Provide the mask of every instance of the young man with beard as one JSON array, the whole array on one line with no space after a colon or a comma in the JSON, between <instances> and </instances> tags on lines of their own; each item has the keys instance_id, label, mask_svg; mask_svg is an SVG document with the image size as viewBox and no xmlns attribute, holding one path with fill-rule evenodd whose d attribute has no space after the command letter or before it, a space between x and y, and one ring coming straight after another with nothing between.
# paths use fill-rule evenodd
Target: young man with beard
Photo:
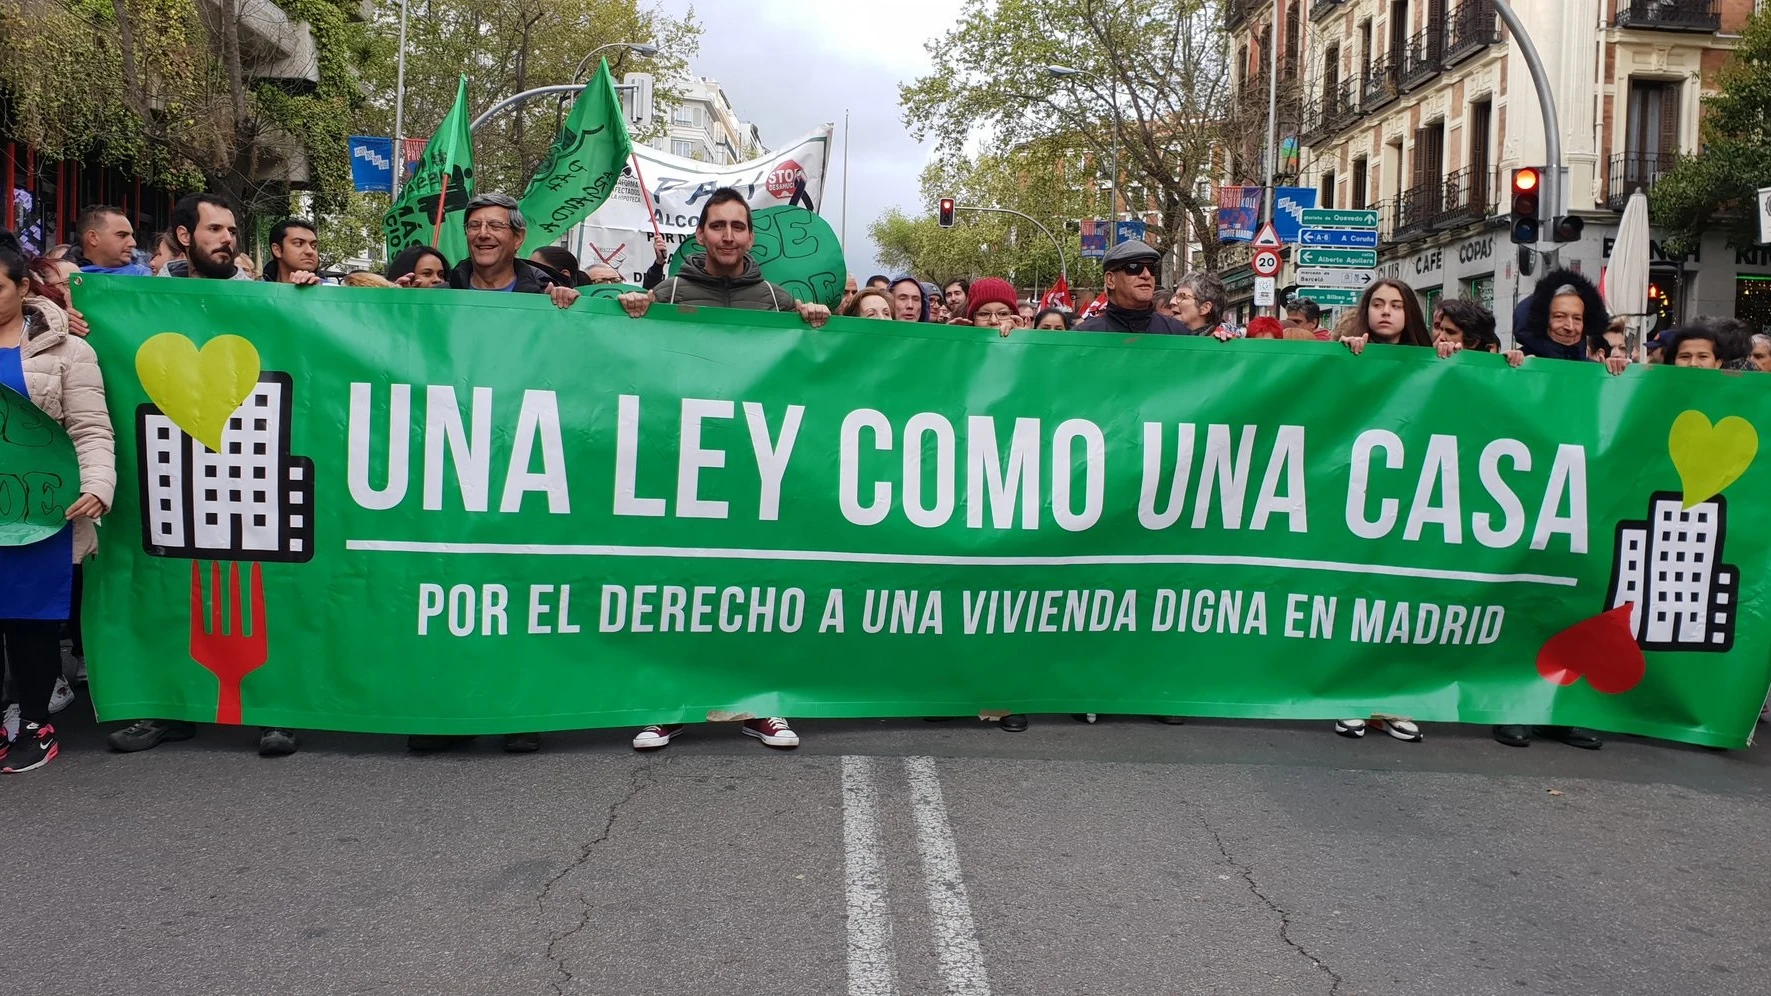
<instances>
[{"instance_id":1,"label":"young man with beard","mask_svg":"<svg viewBox=\"0 0 1771 996\"><path fill-rule=\"evenodd\" d=\"M945 304L950 315L955 318L966 317L969 313L969 304L970 282L964 278L957 278L944 285L943 294Z\"/></svg>"},{"instance_id":2,"label":"young man with beard","mask_svg":"<svg viewBox=\"0 0 1771 996\"><path fill-rule=\"evenodd\" d=\"M660 302L701 307L718 307L781 312L796 311L812 327L820 327L830 318L830 310L822 304L796 301L788 290L763 279L760 268L750 254L754 244L750 209L742 194L731 188L719 188L708 197L696 229L696 238L705 251L688 258L677 276L666 279L650 291L626 293L618 299L631 318L643 317L652 304Z\"/></svg>"},{"instance_id":3,"label":"young man with beard","mask_svg":"<svg viewBox=\"0 0 1771 996\"><path fill-rule=\"evenodd\" d=\"M465 207L463 220L470 254L450 271L448 280L450 288L521 293L545 293L558 308L567 308L580 297L580 292L573 287L561 285L547 270L517 257L526 232L526 223L516 200L505 194L494 192L474 196Z\"/></svg>"},{"instance_id":4,"label":"young man with beard","mask_svg":"<svg viewBox=\"0 0 1771 996\"><path fill-rule=\"evenodd\" d=\"M184 257L169 261L160 272L161 277L191 277L205 279L252 280L251 276L235 266L234 260L237 250L238 227L234 210L227 200L213 194L197 193L182 197L174 207L170 217L171 232Z\"/></svg>"}]
</instances>

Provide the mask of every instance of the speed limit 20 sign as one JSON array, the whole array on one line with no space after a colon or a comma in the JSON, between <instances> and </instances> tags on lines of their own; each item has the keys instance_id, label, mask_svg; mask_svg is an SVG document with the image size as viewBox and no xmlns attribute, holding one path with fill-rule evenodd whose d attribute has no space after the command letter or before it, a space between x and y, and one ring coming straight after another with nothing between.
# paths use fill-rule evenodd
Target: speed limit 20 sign
<instances>
[{"instance_id":1,"label":"speed limit 20 sign","mask_svg":"<svg viewBox=\"0 0 1771 996\"><path fill-rule=\"evenodd\" d=\"M1277 276L1281 267L1281 260L1277 251L1269 248L1255 250L1251 257L1250 267L1255 276L1268 277Z\"/></svg>"}]
</instances>

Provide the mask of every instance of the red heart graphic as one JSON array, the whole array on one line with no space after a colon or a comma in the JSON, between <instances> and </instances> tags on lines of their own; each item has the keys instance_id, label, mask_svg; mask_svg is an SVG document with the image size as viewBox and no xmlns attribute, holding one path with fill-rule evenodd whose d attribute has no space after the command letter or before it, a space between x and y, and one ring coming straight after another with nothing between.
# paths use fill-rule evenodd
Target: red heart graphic
<instances>
[{"instance_id":1,"label":"red heart graphic","mask_svg":"<svg viewBox=\"0 0 1771 996\"><path fill-rule=\"evenodd\" d=\"M1571 685L1584 676L1596 691L1606 694L1619 694L1633 689L1645 675L1646 659L1631 630L1632 604L1627 604L1575 624L1550 638L1538 651L1537 668L1544 680L1561 685Z\"/></svg>"}]
</instances>

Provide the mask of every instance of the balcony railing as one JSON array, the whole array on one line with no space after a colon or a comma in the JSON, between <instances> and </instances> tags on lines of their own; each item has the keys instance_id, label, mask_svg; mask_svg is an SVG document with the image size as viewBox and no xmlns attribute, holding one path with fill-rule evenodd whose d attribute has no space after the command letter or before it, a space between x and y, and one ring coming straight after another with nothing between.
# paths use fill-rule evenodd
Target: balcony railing
<instances>
[{"instance_id":1,"label":"balcony railing","mask_svg":"<svg viewBox=\"0 0 1771 996\"><path fill-rule=\"evenodd\" d=\"M1499 41L1498 22L1493 0L1465 0L1449 12L1447 19L1442 64L1448 68L1457 64Z\"/></svg>"},{"instance_id":2,"label":"balcony railing","mask_svg":"<svg viewBox=\"0 0 1771 996\"><path fill-rule=\"evenodd\" d=\"M1256 0L1223 0L1224 25L1226 29L1233 29L1239 26L1248 16Z\"/></svg>"},{"instance_id":3,"label":"balcony railing","mask_svg":"<svg viewBox=\"0 0 1771 996\"><path fill-rule=\"evenodd\" d=\"M1659 153L1627 152L1610 157L1606 204L1610 210L1622 212L1631 194L1637 190L1650 191L1663 175L1672 169L1678 158L1677 153Z\"/></svg>"},{"instance_id":4,"label":"balcony railing","mask_svg":"<svg viewBox=\"0 0 1771 996\"><path fill-rule=\"evenodd\" d=\"M1325 89L1322 95L1322 113L1326 130L1330 133L1337 133L1355 123L1359 119L1360 109L1357 90L1352 79L1341 80L1333 89Z\"/></svg>"},{"instance_id":5,"label":"balcony railing","mask_svg":"<svg viewBox=\"0 0 1771 996\"><path fill-rule=\"evenodd\" d=\"M1309 9L1309 16L1311 20L1317 20L1344 6L1347 0L1313 0Z\"/></svg>"},{"instance_id":6,"label":"balcony railing","mask_svg":"<svg viewBox=\"0 0 1771 996\"><path fill-rule=\"evenodd\" d=\"M1445 188L1441 180L1436 178L1403 191L1397 201L1396 221L1394 239L1401 241L1425 235L1433 230L1435 221L1443 211Z\"/></svg>"},{"instance_id":7,"label":"balcony railing","mask_svg":"<svg viewBox=\"0 0 1771 996\"><path fill-rule=\"evenodd\" d=\"M1714 33L1720 29L1719 0L1619 0L1615 25L1626 28Z\"/></svg>"},{"instance_id":8,"label":"balcony railing","mask_svg":"<svg viewBox=\"0 0 1771 996\"><path fill-rule=\"evenodd\" d=\"M1402 91L1411 91L1438 75L1442 67L1443 23L1433 22L1412 37L1403 52L1403 64L1400 69L1399 81Z\"/></svg>"},{"instance_id":9,"label":"balcony railing","mask_svg":"<svg viewBox=\"0 0 1771 996\"><path fill-rule=\"evenodd\" d=\"M1361 107L1368 113L1397 99L1400 94L1397 67L1387 53L1373 60L1363 79Z\"/></svg>"},{"instance_id":10,"label":"balcony railing","mask_svg":"<svg viewBox=\"0 0 1771 996\"><path fill-rule=\"evenodd\" d=\"M1442 182L1444 190L1440 211L1433 221L1433 227L1443 229L1478 222L1498 214L1499 172L1495 167L1482 168L1470 166L1447 174Z\"/></svg>"}]
</instances>

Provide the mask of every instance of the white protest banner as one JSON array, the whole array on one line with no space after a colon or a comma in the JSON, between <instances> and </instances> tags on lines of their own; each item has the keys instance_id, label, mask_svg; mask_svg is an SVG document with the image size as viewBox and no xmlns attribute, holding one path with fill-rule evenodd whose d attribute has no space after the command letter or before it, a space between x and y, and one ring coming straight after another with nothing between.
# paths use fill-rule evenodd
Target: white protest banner
<instances>
[{"instance_id":1,"label":"white protest banner","mask_svg":"<svg viewBox=\"0 0 1771 996\"><path fill-rule=\"evenodd\" d=\"M656 223L673 252L677 244L692 237L704 199L719 187L730 186L744 192L753 210L793 203L817 213L821 206L833 126L826 124L762 158L724 166L682 158L641 145L633 146L649 198L644 198L630 160L609 200L573 231L567 242L585 268L601 263L614 267L628 283L639 284L645 271L653 264L653 218L648 218L648 201L655 212Z\"/></svg>"}]
</instances>

